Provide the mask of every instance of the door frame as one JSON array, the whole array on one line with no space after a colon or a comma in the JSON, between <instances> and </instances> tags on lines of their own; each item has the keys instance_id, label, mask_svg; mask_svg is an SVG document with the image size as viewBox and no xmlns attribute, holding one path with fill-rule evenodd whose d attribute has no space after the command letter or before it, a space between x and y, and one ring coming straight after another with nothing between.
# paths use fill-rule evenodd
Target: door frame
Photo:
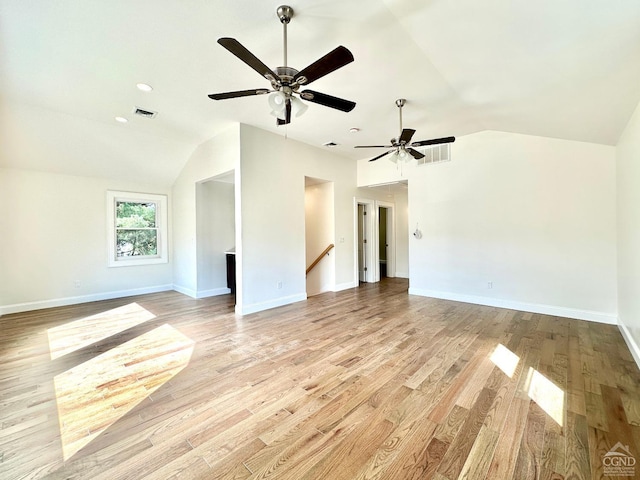
<instances>
[{"instance_id":1,"label":"door frame","mask_svg":"<svg viewBox=\"0 0 640 480\"><path fill-rule=\"evenodd\" d=\"M375 200L355 197L353 205L354 211L354 275L355 285L358 285L360 281L359 272L359 264L358 245L359 241L358 220L358 205L364 205L368 208L365 223L365 228L368 233L368 240L364 249L365 261L367 265L367 270L365 274L365 282L370 283L379 281L379 275L377 264L376 258L379 258L374 249L378 242L376 238L378 230L377 225L377 209ZM376 281L376 273L378 277Z\"/></svg>"},{"instance_id":2,"label":"door frame","mask_svg":"<svg viewBox=\"0 0 640 480\"><path fill-rule=\"evenodd\" d=\"M365 205L368 211L365 226L368 233L368 241L364 250L367 267L365 278L365 283L374 283L380 281L380 271L379 264L380 260L379 249L379 207L387 208L387 240L389 245L387 253L387 277L395 277L396 271L396 250L395 207L394 203L358 197L354 197L354 276L355 284L358 285L360 280L359 271L359 264L358 245L359 241L358 216L358 205Z\"/></svg>"},{"instance_id":3,"label":"door frame","mask_svg":"<svg viewBox=\"0 0 640 480\"><path fill-rule=\"evenodd\" d=\"M388 246L387 253L387 277L395 277L395 263L396 258L395 241L396 234L395 231L395 204L390 202L380 201L374 201L375 207L375 244L375 256L374 260L376 268L375 281L380 281L380 271L379 264L380 260L379 251L379 208L387 208L387 242Z\"/></svg>"}]
</instances>

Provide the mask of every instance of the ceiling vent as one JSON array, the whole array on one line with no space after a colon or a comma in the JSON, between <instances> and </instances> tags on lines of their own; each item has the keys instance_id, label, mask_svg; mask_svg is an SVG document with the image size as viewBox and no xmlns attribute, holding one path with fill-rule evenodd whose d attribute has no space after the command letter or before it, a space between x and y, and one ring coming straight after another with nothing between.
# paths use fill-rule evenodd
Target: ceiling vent
<instances>
[{"instance_id":1,"label":"ceiling vent","mask_svg":"<svg viewBox=\"0 0 640 480\"><path fill-rule=\"evenodd\" d=\"M157 114L157 112L155 112L137 107L136 106L133 112L136 115L138 115L149 119L154 118Z\"/></svg>"},{"instance_id":2,"label":"ceiling vent","mask_svg":"<svg viewBox=\"0 0 640 480\"><path fill-rule=\"evenodd\" d=\"M450 161L451 159L451 143L436 145L422 149L418 149L425 155L423 158L417 160L417 165L421 165L435 163Z\"/></svg>"}]
</instances>

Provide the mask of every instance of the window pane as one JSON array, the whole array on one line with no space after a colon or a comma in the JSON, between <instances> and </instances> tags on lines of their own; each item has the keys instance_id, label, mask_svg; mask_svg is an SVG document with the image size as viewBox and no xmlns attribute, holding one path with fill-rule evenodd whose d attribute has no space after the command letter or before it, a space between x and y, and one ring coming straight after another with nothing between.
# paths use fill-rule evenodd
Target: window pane
<instances>
[{"instance_id":1,"label":"window pane","mask_svg":"<svg viewBox=\"0 0 640 480\"><path fill-rule=\"evenodd\" d=\"M117 257L150 256L154 256L158 254L157 243L157 229L118 229L116 232L116 253Z\"/></svg>"},{"instance_id":2,"label":"window pane","mask_svg":"<svg viewBox=\"0 0 640 480\"><path fill-rule=\"evenodd\" d=\"M116 201L116 228L156 228L156 203L150 202L134 202Z\"/></svg>"},{"instance_id":3,"label":"window pane","mask_svg":"<svg viewBox=\"0 0 640 480\"><path fill-rule=\"evenodd\" d=\"M108 262L108 267L118 267L156 264L168 262L168 240L167 221L168 208L166 195L107 190L107 228L108 236L107 241L109 249Z\"/></svg>"}]
</instances>

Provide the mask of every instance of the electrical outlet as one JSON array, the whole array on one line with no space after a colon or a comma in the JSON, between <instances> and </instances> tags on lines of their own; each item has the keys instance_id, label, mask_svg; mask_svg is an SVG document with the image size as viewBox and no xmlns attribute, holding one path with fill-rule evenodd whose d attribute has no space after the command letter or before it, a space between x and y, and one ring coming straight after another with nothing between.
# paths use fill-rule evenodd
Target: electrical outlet
<instances>
[{"instance_id":1,"label":"electrical outlet","mask_svg":"<svg viewBox=\"0 0 640 480\"><path fill-rule=\"evenodd\" d=\"M76 280L72 283L74 284L74 288L80 288L81 286L81 282L78 280Z\"/></svg>"},{"instance_id":2,"label":"electrical outlet","mask_svg":"<svg viewBox=\"0 0 640 480\"><path fill-rule=\"evenodd\" d=\"M493 284L490 280L487 284L487 288L490 289L492 289L493 288Z\"/></svg>"},{"instance_id":3,"label":"electrical outlet","mask_svg":"<svg viewBox=\"0 0 640 480\"><path fill-rule=\"evenodd\" d=\"M277 283L277 287L278 289L282 289L282 285L283 285L281 281L278 281Z\"/></svg>"}]
</instances>

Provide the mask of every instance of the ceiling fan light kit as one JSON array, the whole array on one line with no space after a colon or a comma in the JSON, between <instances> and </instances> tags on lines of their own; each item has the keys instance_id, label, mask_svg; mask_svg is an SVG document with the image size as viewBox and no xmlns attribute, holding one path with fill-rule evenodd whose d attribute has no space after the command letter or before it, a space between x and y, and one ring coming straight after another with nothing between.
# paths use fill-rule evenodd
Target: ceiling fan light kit
<instances>
[{"instance_id":1,"label":"ceiling fan light kit","mask_svg":"<svg viewBox=\"0 0 640 480\"><path fill-rule=\"evenodd\" d=\"M287 96L282 92L277 91L270 94L268 99L270 107L272 108L271 114L281 120L286 120L287 110ZM307 105L296 97L290 97L291 106L290 111L294 116L299 117L308 109Z\"/></svg>"},{"instance_id":2,"label":"ceiling fan light kit","mask_svg":"<svg viewBox=\"0 0 640 480\"><path fill-rule=\"evenodd\" d=\"M257 95L270 94L268 102L272 110L271 114L277 117L277 125L285 125L291 122L292 112L296 117L301 115L309 108L299 98L348 113L356 106L354 102L311 90L300 91L300 87L308 84L352 62L354 58L351 52L344 46L339 46L321 58L299 71L287 65L287 27L294 15L294 11L290 6L282 5L276 11L278 17L283 26L283 36L284 52L283 65L272 70L235 39L226 37L218 39L218 43L270 82L272 89L256 89L236 91L208 95L212 100L219 100Z\"/></svg>"}]
</instances>

